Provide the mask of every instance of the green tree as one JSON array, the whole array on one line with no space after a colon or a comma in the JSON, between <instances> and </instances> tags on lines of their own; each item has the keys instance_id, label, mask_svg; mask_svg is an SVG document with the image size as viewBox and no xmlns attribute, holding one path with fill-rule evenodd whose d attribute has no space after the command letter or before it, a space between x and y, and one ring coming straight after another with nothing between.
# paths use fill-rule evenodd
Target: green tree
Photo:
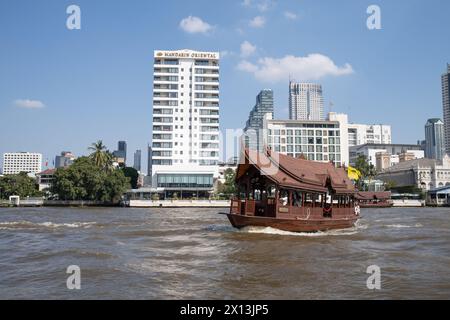
<instances>
[{"instance_id":1,"label":"green tree","mask_svg":"<svg viewBox=\"0 0 450 320\"><path fill-rule=\"evenodd\" d=\"M361 175L361 176L358 182L358 187L362 187L364 180L370 179L370 180L374 178L375 177L377 173L375 168L372 163L371 165L369 162L366 156L364 155L359 155L356 160L355 163L355 168L360 171Z\"/></svg>"},{"instance_id":2,"label":"green tree","mask_svg":"<svg viewBox=\"0 0 450 320\"><path fill-rule=\"evenodd\" d=\"M102 140L98 140L97 142L92 144L88 149L92 151L90 155L97 167L107 170L105 171L112 171L113 169L113 155L109 152L104 144L103 144Z\"/></svg>"},{"instance_id":3,"label":"green tree","mask_svg":"<svg viewBox=\"0 0 450 320\"><path fill-rule=\"evenodd\" d=\"M42 196L42 192L39 191L38 186L35 179L28 176L26 172L13 175L6 175L0 178L0 197L3 199L9 199L9 197L14 195L19 196L22 198L29 197L35 197Z\"/></svg>"},{"instance_id":4,"label":"green tree","mask_svg":"<svg viewBox=\"0 0 450 320\"><path fill-rule=\"evenodd\" d=\"M237 186L236 188L235 178L236 174L234 169L229 168L227 169L226 169L224 173L225 180L224 184L219 182L218 191L219 194L223 194L225 197L230 198L236 194Z\"/></svg>"},{"instance_id":5,"label":"green tree","mask_svg":"<svg viewBox=\"0 0 450 320\"><path fill-rule=\"evenodd\" d=\"M130 187L129 178L125 177L124 173L118 169L107 171L103 168L98 166L93 157L79 157L69 168L60 168L56 171L51 190L53 194L57 194L61 200L93 200L107 202L117 202L125 191Z\"/></svg>"},{"instance_id":6,"label":"green tree","mask_svg":"<svg viewBox=\"0 0 450 320\"><path fill-rule=\"evenodd\" d=\"M121 169L126 177L130 178L131 187L134 189L137 189L139 174L137 170L131 167L126 167L122 169Z\"/></svg>"}]
</instances>

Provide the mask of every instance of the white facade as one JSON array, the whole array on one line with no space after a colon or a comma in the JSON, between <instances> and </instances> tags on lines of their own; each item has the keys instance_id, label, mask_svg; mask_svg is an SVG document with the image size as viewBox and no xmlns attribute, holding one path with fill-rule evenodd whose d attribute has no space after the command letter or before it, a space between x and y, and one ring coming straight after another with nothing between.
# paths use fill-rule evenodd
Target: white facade
<instances>
[{"instance_id":1,"label":"white facade","mask_svg":"<svg viewBox=\"0 0 450 320\"><path fill-rule=\"evenodd\" d=\"M38 173L42 171L42 154L36 153L20 152L15 153L5 153L3 156L3 174L18 174L22 172L33 174Z\"/></svg>"},{"instance_id":2,"label":"white facade","mask_svg":"<svg viewBox=\"0 0 450 320\"><path fill-rule=\"evenodd\" d=\"M447 64L447 70L442 76L442 93L443 113L444 127L445 153L450 154L450 64Z\"/></svg>"},{"instance_id":3,"label":"white facade","mask_svg":"<svg viewBox=\"0 0 450 320\"><path fill-rule=\"evenodd\" d=\"M413 185L424 190L431 190L445 186L450 186L450 159L446 154L441 162L434 159L427 159L425 158L402 162L392 167L385 170L377 176L378 178L386 182L394 182L397 187Z\"/></svg>"},{"instance_id":4,"label":"white facade","mask_svg":"<svg viewBox=\"0 0 450 320\"><path fill-rule=\"evenodd\" d=\"M219 52L199 52L190 50L168 51L156 50L154 54L153 116L152 159L152 187L174 188L178 185L182 188L193 188L197 184L203 188L212 183L212 178L217 178L218 172L219 150Z\"/></svg>"},{"instance_id":5,"label":"white facade","mask_svg":"<svg viewBox=\"0 0 450 320\"><path fill-rule=\"evenodd\" d=\"M368 144L392 144L391 126L382 124L378 125L354 124L349 124L348 126L349 146L352 146Z\"/></svg>"},{"instance_id":6,"label":"white facade","mask_svg":"<svg viewBox=\"0 0 450 320\"><path fill-rule=\"evenodd\" d=\"M324 111L324 104L322 86L318 84L308 83L298 83L290 82L289 87L289 118L292 120L312 120L321 121L325 120Z\"/></svg>"},{"instance_id":7,"label":"white facade","mask_svg":"<svg viewBox=\"0 0 450 320\"><path fill-rule=\"evenodd\" d=\"M337 166L349 164L349 152L348 147L347 126L348 116L344 114L330 113L328 121L298 120L272 120L270 114L267 114L264 123L264 132L265 144L275 151L293 157L304 157L307 159L322 162L328 162L333 161Z\"/></svg>"},{"instance_id":8,"label":"white facade","mask_svg":"<svg viewBox=\"0 0 450 320\"><path fill-rule=\"evenodd\" d=\"M366 145L351 146L349 147L350 151L350 164L354 165L356 160L358 156L363 155L367 158L368 162L376 167L376 155L379 153L386 153L390 155L390 166L400 163L399 154L405 153L409 153L414 155L415 159L420 159L425 157L425 153L420 146L416 145L409 145L387 144L364 144Z\"/></svg>"}]
</instances>

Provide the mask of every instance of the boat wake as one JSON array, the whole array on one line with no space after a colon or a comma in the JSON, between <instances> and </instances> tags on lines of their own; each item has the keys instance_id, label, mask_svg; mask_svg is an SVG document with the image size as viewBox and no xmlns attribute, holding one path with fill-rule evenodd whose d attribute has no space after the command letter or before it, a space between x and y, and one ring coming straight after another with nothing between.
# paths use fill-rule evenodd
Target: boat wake
<instances>
[{"instance_id":1,"label":"boat wake","mask_svg":"<svg viewBox=\"0 0 450 320\"><path fill-rule=\"evenodd\" d=\"M28 221L15 221L11 222L0 222L0 230L24 229L50 228L89 228L97 223L95 222L84 222L62 223L44 222L40 223L36 223Z\"/></svg>"},{"instance_id":2,"label":"boat wake","mask_svg":"<svg viewBox=\"0 0 450 320\"><path fill-rule=\"evenodd\" d=\"M419 228L423 227L423 225L419 223L418 223L414 225L406 225L398 224L386 225L386 227L391 228L401 229L402 228Z\"/></svg>"},{"instance_id":3,"label":"boat wake","mask_svg":"<svg viewBox=\"0 0 450 320\"><path fill-rule=\"evenodd\" d=\"M359 220L354 227L345 229L341 229L326 231L321 231L313 233L299 232L295 232L285 231L270 227L259 227L251 226L240 229L239 232L246 233L260 234L281 235L286 236L309 237L339 236L347 236L357 234L361 230L367 229L368 225L366 224L362 224Z\"/></svg>"}]
</instances>

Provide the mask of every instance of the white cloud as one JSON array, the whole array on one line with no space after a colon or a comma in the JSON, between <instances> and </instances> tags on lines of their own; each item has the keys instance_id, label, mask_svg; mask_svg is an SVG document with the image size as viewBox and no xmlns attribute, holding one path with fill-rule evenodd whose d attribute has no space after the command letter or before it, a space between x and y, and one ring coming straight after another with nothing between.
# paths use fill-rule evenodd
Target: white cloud
<instances>
[{"instance_id":1,"label":"white cloud","mask_svg":"<svg viewBox=\"0 0 450 320\"><path fill-rule=\"evenodd\" d=\"M206 22L199 18L194 16L190 16L186 18L185 18L180 22L180 26L185 32L190 33L207 33L213 29L213 26L212 26Z\"/></svg>"},{"instance_id":2,"label":"white cloud","mask_svg":"<svg viewBox=\"0 0 450 320\"><path fill-rule=\"evenodd\" d=\"M43 108L45 107L44 103L38 100L22 99L17 99L19 100L15 100L14 103L17 107L29 109L38 109Z\"/></svg>"},{"instance_id":3,"label":"white cloud","mask_svg":"<svg viewBox=\"0 0 450 320\"><path fill-rule=\"evenodd\" d=\"M275 5L275 2L271 0L243 0L242 5L249 8L255 8L262 12L265 12Z\"/></svg>"},{"instance_id":4,"label":"white cloud","mask_svg":"<svg viewBox=\"0 0 450 320\"><path fill-rule=\"evenodd\" d=\"M220 51L220 57L222 60L222 58L235 56L235 52L227 50L224 50Z\"/></svg>"},{"instance_id":5,"label":"white cloud","mask_svg":"<svg viewBox=\"0 0 450 320\"><path fill-rule=\"evenodd\" d=\"M285 18L289 20L296 20L298 18L297 14L294 13L289 11L285 11L284 14Z\"/></svg>"},{"instance_id":6,"label":"white cloud","mask_svg":"<svg viewBox=\"0 0 450 320\"><path fill-rule=\"evenodd\" d=\"M249 62L244 60L245 61L241 61L237 67L239 70L251 73L254 73L258 71L258 67L255 65Z\"/></svg>"},{"instance_id":7,"label":"white cloud","mask_svg":"<svg viewBox=\"0 0 450 320\"><path fill-rule=\"evenodd\" d=\"M321 54L311 54L304 57L299 57L288 55L282 58L274 58L266 57L258 60L257 64L254 64L247 61L243 61L238 65L238 69L253 74L258 81L274 83L280 81L286 81L291 76L297 81L306 81L317 80L327 76L340 76L352 74L354 71L351 65L347 63L342 67L337 66L329 57Z\"/></svg>"},{"instance_id":8,"label":"white cloud","mask_svg":"<svg viewBox=\"0 0 450 320\"><path fill-rule=\"evenodd\" d=\"M249 42L248 41L245 41L241 44L240 49L241 57L246 58L254 54L255 53L257 48Z\"/></svg>"},{"instance_id":9,"label":"white cloud","mask_svg":"<svg viewBox=\"0 0 450 320\"><path fill-rule=\"evenodd\" d=\"M260 28L264 27L265 23L266 23L266 19L264 17L260 16L256 16L256 17L252 19L249 23L249 26L255 28Z\"/></svg>"}]
</instances>

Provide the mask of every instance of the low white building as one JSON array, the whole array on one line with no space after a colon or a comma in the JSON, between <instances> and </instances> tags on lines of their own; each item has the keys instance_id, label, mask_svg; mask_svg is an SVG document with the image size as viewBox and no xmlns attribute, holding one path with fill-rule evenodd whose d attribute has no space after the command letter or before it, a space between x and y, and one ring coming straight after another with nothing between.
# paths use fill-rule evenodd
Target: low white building
<instances>
[{"instance_id":1,"label":"low white building","mask_svg":"<svg viewBox=\"0 0 450 320\"><path fill-rule=\"evenodd\" d=\"M377 125L357 124L348 124L348 128L349 146L354 146L368 144L392 144L391 126L381 124Z\"/></svg>"},{"instance_id":2,"label":"low white building","mask_svg":"<svg viewBox=\"0 0 450 320\"><path fill-rule=\"evenodd\" d=\"M386 169L378 175L379 179L387 183L394 183L395 187L410 186L415 186L424 190L431 190L450 185L450 158L446 155L441 163L439 160L422 158L403 162Z\"/></svg>"},{"instance_id":3,"label":"low white building","mask_svg":"<svg viewBox=\"0 0 450 320\"><path fill-rule=\"evenodd\" d=\"M315 120L272 120L269 113L264 120L264 144L276 152L294 157L303 157L309 160L324 162L334 162L337 166L349 164L348 135L348 116L345 114L329 113L328 120L323 121Z\"/></svg>"},{"instance_id":4,"label":"low white building","mask_svg":"<svg viewBox=\"0 0 450 320\"><path fill-rule=\"evenodd\" d=\"M57 169L48 169L44 171L36 174L37 181L39 186L39 191L42 191L51 188L54 178L55 173Z\"/></svg>"},{"instance_id":5,"label":"low white building","mask_svg":"<svg viewBox=\"0 0 450 320\"><path fill-rule=\"evenodd\" d=\"M389 164L384 167L389 167L396 164L400 163L400 155L405 154L412 155L416 159L420 159L425 157L425 153L420 145L396 144L363 144L365 145L351 146L349 149L350 164L355 165L356 160L360 155L364 155L367 159L369 163L377 167L377 154L385 154L389 155Z\"/></svg>"},{"instance_id":6,"label":"low white building","mask_svg":"<svg viewBox=\"0 0 450 320\"><path fill-rule=\"evenodd\" d=\"M20 152L14 153L5 153L3 156L3 174L7 175L12 174L18 174L24 172L29 174L34 175L42 171L42 154L38 153Z\"/></svg>"},{"instance_id":7,"label":"low white building","mask_svg":"<svg viewBox=\"0 0 450 320\"><path fill-rule=\"evenodd\" d=\"M228 169L234 170L232 171L236 172L238 163L236 162L227 162L223 163L219 163L219 167L218 170L219 174L217 180L218 182L222 183L222 184L226 182L226 178L225 173Z\"/></svg>"}]
</instances>

